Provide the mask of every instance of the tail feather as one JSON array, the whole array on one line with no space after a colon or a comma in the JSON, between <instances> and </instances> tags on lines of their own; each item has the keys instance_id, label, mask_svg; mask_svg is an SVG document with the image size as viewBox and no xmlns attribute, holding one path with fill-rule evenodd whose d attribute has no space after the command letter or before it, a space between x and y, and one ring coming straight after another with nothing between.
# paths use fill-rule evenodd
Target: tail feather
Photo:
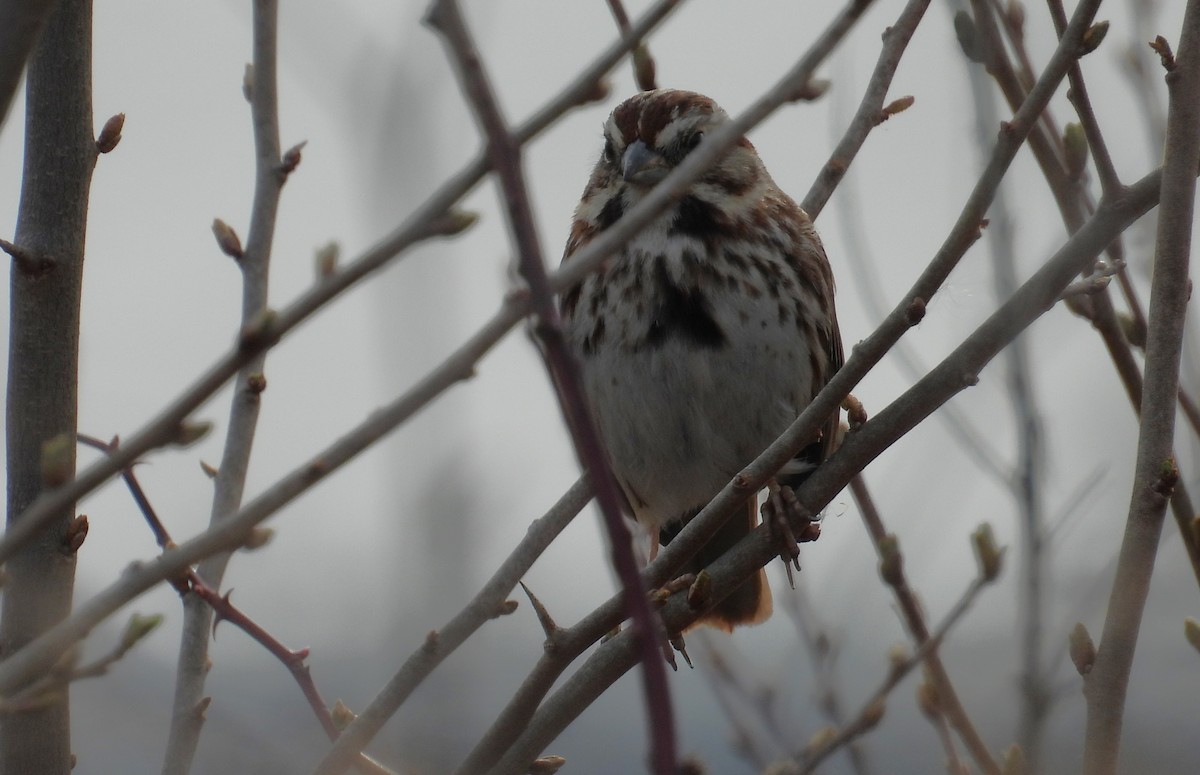
<instances>
[{"instance_id":1,"label":"tail feather","mask_svg":"<svg viewBox=\"0 0 1200 775\"><path fill-rule=\"evenodd\" d=\"M771 594L764 569L760 569L734 589L695 623L693 627L704 624L729 632L735 627L761 623L771 616L773 607ZM725 553L757 526L758 520L756 499L752 497L747 501L745 516L732 515L707 544L682 568L682 573L698 573ZM671 535L663 532L663 543L669 542Z\"/></svg>"}]
</instances>

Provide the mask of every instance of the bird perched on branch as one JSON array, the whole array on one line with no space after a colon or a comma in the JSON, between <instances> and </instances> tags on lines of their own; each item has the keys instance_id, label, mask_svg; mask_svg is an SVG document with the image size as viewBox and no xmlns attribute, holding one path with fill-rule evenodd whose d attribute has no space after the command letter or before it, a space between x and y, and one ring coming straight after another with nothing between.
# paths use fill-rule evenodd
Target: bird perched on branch
<instances>
[{"instance_id":1,"label":"bird perched on branch","mask_svg":"<svg viewBox=\"0 0 1200 775\"><path fill-rule=\"evenodd\" d=\"M834 303L834 280L822 244L807 214L775 184L749 140L742 138L682 193L675 203L593 272L563 294L560 304L566 337L580 361L585 390L619 484L636 519L665 545L716 493L784 431L844 362ZM564 263L620 218L730 117L709 98L689 91L663 89L637 94L616 107L604 125L604 148L576 210ZM771 612L771 592L761 571L730 592L700 620L726 630L764 620ZM695 573L709 564L757 526L756 498L751 497L683 570ZM777 474L777 485L796 486L829 454L839 420L835 412L821 435Z\"/></svg>"}]
</instances>

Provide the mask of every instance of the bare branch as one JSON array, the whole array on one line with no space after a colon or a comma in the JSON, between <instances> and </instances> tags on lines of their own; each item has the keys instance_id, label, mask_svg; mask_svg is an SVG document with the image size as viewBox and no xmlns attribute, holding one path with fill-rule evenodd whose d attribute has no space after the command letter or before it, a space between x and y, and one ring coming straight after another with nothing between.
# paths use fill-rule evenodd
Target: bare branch
<instances>
[{"instance_id":1,"label":"bare branch","mask_svg":"<svg viewBox=\"0 0 1200 775\"><path fill-rule=\"evenodd\" d=\"M970 584L939 625L911 656L900 662L891 665L887 676L851 722L840 729L832 736L805 750L800 757L801 763L790 770L785 764L779 775L805 775L814 771L816 767L830 755L853 741L876 726L882 717L887 696L913 669L923 662L927 665L929 658L945 639L951 629L971 607L978 595L988 584L989 580L983 577L977 577ZM994 771L1000 773L1000 769L993 764Z\"/></svg>"},{"instance_id":2,"label":"bare branch","mask_svg":"<svg viewBox=\"0 0 1200 775\"><path fill-rule=\"evenodd\" d=\"M881 575L893 592L906 628L917 646L923 648L932 638L921 606L904 573L895 537L888 533L861 474L850 480L850 487L865 524L881 560ZM982 772L999 775L1000 770L987 746L971 720L936 649L931 647L926 653L925 664L939 700L939 709L959 733Z\"/></svg>"},{"instance_id":3,"label":"bare branch","mask_svg":"<svg viewBox=\"0 0 1200 775\"><path fill-rule=\"evenodd\" d=\"M1200 163L1200 0L1188 0L1175 66L1166 77L1170 96L1157 245L1152 280L1146 354L1146 372L1136 468L1129 515L1094 669L1085 677L1084 685L1088 711L1083 769L1086 775L1116 773L1127 684L1157 551L1167 501L1178 477L1172 449L1178 387L1178 369L1189 290L1188 274L1197 168Z\"/></svg>"}]
</instances>

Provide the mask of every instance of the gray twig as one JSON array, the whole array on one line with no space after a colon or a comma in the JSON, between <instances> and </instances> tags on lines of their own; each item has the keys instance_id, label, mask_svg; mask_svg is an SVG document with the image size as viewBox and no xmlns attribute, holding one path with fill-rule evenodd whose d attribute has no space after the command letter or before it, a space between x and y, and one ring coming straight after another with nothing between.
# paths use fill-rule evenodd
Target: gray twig
<instances>
[{"instance_id":1,"label":"gray twig","mask_svg":"<svg viewBox=\"0 0 1200 775\"><path fill-rule=\"evenodd\" d=\"M1085 676L1084 687L1088 711L1083 766L1084 775L1116 774L1127 685L1159 543L1167 503L1179 475L1172 449L1178 387L1178 371L1189 290L1188 276L1197 167L1200 162L1200 0L1189 0L1185 11L1175 66L1166 76L1169 93L1166 146L1160 198L1159 226L1151 288L1145 377L1136 468L1127 524L1094 668Z\"/></svg>"}]
</instances>

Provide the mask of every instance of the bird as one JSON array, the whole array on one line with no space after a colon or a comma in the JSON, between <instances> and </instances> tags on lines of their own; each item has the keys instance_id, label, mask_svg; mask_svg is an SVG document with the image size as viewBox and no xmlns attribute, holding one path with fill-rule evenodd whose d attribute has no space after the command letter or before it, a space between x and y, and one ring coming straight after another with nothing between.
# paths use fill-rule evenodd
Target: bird
<instances>
[{"instance_id":1,"label":"bird","mask_svg":"<svg viewBox=\"0 0 1200 775\"><path fill-rule=\"evenodd\" d=\"M821 241L807 213L776 185L750 141L743 136L657 217L586 276L563 291L558 302L563 334L578 363L585 396L616 480L636 521L653 537L651 556L794 421L843 363L843 348L834 305L834 277ZM616 106L603 125L603 147L575 211L562 262L568 262L633 207L715 130L732 119L711 98L689 90L659 89L635 94ZM773 605L763 570L733 589L698 621L725 631L766 620ZM758 526L757 495L751 496L681 572L699 572ZM773 484L795 488L832 452L840 416L835 410L819 436L778 473Z\"/></svg>"}]
</instances>

